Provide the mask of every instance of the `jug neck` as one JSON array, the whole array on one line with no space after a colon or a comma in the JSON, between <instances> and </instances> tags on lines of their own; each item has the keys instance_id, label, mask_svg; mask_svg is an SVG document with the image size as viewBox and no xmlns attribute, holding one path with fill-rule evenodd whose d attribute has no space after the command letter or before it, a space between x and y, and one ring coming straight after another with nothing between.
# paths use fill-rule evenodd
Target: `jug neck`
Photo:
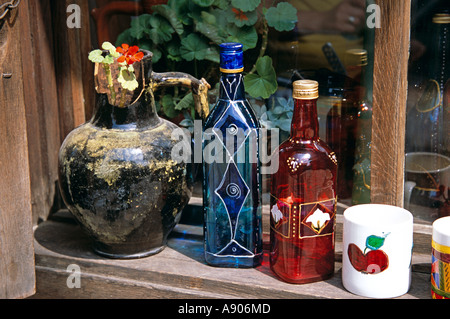
<instances>
[{"instance_id":1,"label":"jug neck","mask_svg":"<svg viewBox=\"0 0 450 319\"><path fill-rule=\"evenodd\" d=\"M119 64L115 63L108 65L96 63L95 72L95 79L97 95L96 108L91 123L99 127L111 129L119 129L130 130L159 125L161 121L157 114L155 104L153 93L149 80L150 75L152 71L152 58L153 54L149 51L141 50L144 54L142 60L133 64L134 74L139 86L133 90L125 90L119 80L119 74L122 72Z\"/></svg>"},{"instance_id":2,"label":"jug neck","mask_svg":"<svg viewBox=\"0 0 450 319\"><path fill-rule=\"evenodd\" d=\"M144 89L140 96L136 101L129 105L122 107L111 105L106 94L99 94L97 98L97 107L91 122L94 125L103 128L112 129L133 130L147 128L156 126L160 124L161 120L157 114L153 97L153 96Z\"/></svg>"}]
</instances>

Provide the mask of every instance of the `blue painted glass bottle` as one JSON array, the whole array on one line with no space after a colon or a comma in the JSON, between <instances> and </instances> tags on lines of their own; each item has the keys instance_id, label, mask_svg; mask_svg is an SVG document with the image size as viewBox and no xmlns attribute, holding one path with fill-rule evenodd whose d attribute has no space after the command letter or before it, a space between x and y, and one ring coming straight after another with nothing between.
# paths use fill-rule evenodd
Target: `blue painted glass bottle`
<instances>
[{"instance_id":1,"label":"blue painted glass bottle","mask_svg":"<svg viewBox=\"0 0 450 319\"><path fill-rule=\"evenodd\" d=\"M221 60L220 69L221 73L219 98L215 106L206 120L203 127L203 168L204 176L203 185L204 239L205 259L208 264L221 267L249 268L259 266L262 260L262 232L261 209L260 171L259 154L259 123L249 103L246 99L243 78L243 51L242 44L236 43L223 43L221 47Z\"/></svg>"}]
</instances>

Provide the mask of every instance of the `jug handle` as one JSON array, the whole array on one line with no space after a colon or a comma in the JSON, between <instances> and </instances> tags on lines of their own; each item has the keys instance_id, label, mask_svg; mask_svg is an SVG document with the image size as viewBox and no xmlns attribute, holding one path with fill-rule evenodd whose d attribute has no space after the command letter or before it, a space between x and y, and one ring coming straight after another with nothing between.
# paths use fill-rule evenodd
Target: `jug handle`
<instances>
[{"instance_id":1,"label":"jug handle","mask_svg":"<svg viewBox=\"0 0 450 319\"><path fill-rule=\"evenodd\" d=\"M168 72L160 73L152 72L151 75L152 85L153 91L161 87L170 86L181 86L186 87L191 89L193 94L195 105L195 109L199 113L204 120L209 114L209 105L207 95L209 89L211 88L208 82L203 78L199 80L190 75L186 73L180 72Z\"/></svg>"}]
</instances>

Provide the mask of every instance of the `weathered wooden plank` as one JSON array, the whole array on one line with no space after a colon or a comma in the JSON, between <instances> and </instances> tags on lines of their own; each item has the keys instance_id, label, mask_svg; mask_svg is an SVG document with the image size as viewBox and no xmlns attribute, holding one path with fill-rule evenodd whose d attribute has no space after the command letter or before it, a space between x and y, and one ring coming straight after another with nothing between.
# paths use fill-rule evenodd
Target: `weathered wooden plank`
<instances>
[{"instance_id":1,"label":"weathered wooden plank","mask_svg":"<svg viewBox=\"0 0 450 319\"><path fill-rule=\"evenodd\" d=\"M405 130L407 91L407 81L410 34L410 15L411 5L410 1L386 0L375 1L380 7L381 28L375 30L374 65L373 112L372 145L371 194L373 203L389 204L403 207Z\"/></svg>"},{"instance_id":2,"label":"weathered wooden plank","mask_svg":"<svg viewBox=\"0 0 450 319\"><path fill-rule=\"evenodd\" d=\"M69 132L79 125L84 123L90 116L94 107L94 103L93 64L88 61L88 54L92 47L90 43L90 19L88 3L82 0L50 0L52 12L52 20L54 36L56 75L56 79L58 86L58 100L60 116L60 127L61 139L65 138ZM81 23L80 27L68 27L67 22L68 17L67 8L70 5L78 5L80 9L80 19Z\"/></svg>"},{"instance_id":3,"label":"weathered wooden plank","mask_svg":"<svg viewBox=\"0 0 450 319\"><path fill-rule=\"evenodd\" d=\"M88 58L88 54L93 48L91 36L91 22L89 2L85 0L78 1L80 7L82 16L81 23L81 29L78 29L80 41L79 54L81 61L82 79L84 111L84 121L89 120L92 116L94 111L96 94L94 86L94 65ZM74 1L69 1L69 3L74 3Z\"/></svg>"},{"instance_id":4,"label":"weathered wooden plank","mask_svg":"<svg viewBox=\"0 0 450 319\"><path fill-rule=\"evenodd\" d=\"M36 245L36 259L38 278L37 282L38 288L35 298L126 298L130 296L134 298L224 298L290 299L313 298L349 299L361 298L346 291L342 285L341 274L342 244L337 242L335 276L329 280L305 285L294 285L285 283L277 279L270 270L266 251L262 266L252 269L228 269L208 266L204 261L203 254L202 227L198 226L179 225L170 238L168 247L159 254L142 259L128 260L110 260L95 255L90 248L90 241L75 222L62 222L48 221L38 226L35 231ZM410 292L400 298L404 299L430 299L429 286L429 272L425 272L429 264L429 256L416 253L412 264L421 266L420 271L413 272L413 283ZM69 289L65 283L69 275L66 268L72 264L78 265L81 271L80 288ZM342 227L338 227L338 232L342 232ZM108 295L104 292L108 287ZM131 288L134 284L135 290Z\"/></svg>"},{"instance_id":5,"label":"weathered wooden plank","mask_svg":"<svg viewBox=\"0 0 450 319\"><path fill-rule=\"evenodd\" d=\"M58 152L60 145L59 121L57 88L54 61L54 53L49 0L27 1L22 3L19 13L21 24L21 30L22 63L24 71L24 97L27 122L27 132L30 169L30 177L33 214L33 224L37 224L39 219L46 220L53 205L56 189Z\"/></svg>"},{"instance_id":6,"label":"weathered wooden plank","mask_svg":"<svg viewBox=\"0 0 450 319\"><path fill-rule=\"evenodd\" d=\"M69 273L63 269L58 270L51 268L37 266L37 288L38 294L31 298L70 299L143 299L147 298L158 299L186 299L209 298L224 298L223 294L217 294L213 292L206 292L199 290L187 289L179 288L161 284L150 283L145 281L128 279L89 273L83 273L80 280L82 283L82 289L72 288L68 288L66 283ZM227 298L237 298L233 296L225 296Z\"/></svg>"},{"instance_id":7,"label":"weathered wooden plank","mask_svg":"<svg viewBox=\"0 0 450 319\"><path fill-rule=\"evenodd\" d=\"M22 71L21 46L17 39L21 38L20 20L18 14L19 9L10 11L0 23L0 74L10 74L6 77L0 77L0 103L1 107L0 116L0 197L0 298L17 298L26 297L34 293L35 283L33 237L28 155ZM5 0L1 0L0 3L5 3Z\"/></svg>"},{"instance_id":8,"label":"weathered wooden plank","mask_svg":"<svg viewBox=\"0 0 450 319\"><path fill-rule=\"evenodd\" d=\"M103 0L96 0L96 7L90 12L95 21L98 45L100 47L103 42L108 41L115 44L115 42L119 34L130 26L130 16L137 16L144 13L144 8L140 2L121 1Z\"/></svg>"}]
</instances>

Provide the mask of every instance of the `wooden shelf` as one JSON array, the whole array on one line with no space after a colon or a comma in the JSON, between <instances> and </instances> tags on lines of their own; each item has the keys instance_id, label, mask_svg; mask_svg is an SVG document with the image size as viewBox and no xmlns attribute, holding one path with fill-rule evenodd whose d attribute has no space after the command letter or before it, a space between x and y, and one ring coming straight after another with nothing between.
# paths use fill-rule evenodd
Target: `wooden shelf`
<instances>
[{"instance_id":1,"label":"wooden shelf","mask_svg":"<svg viewBox=\"0 0 450 319\"><path fill-rule=\"evenodd\" d=\"M202 227L198 225L179 224L171 235L167 247L159 254L142 259L126 260L113 260L99 257L90 249L90 241L68 212L63 211L54 216L51 220L46 221L35 227L36 294L31 298L110 299L118 298L125 299L155 299L159 298L172 299L184 298L189 299L207 298L232 299L236 298L243 299L251 298L262 299L308 299L313 298L350 299L361 298L346 291L342 285L341 277L342 243L342 215L338 215L338 224L336 234L336 269L335 276L329 280L303 285L296 285L285 283L277 279L270 270L266 250L262 266L252 269L230 269L211 267L203 261L203 238ZM412 285L409 293L398 298L405 299L430 299L430 238L428 225L417 225L415 229ZM66 268L73 264L79 265L81 271L80 288L67 288L67 280L70 274ZM189 207L192 212L199 208L199 201L194 198ZM265 244L268 245L267 221L265 225Z\"/></svg>"}]
</instances>

